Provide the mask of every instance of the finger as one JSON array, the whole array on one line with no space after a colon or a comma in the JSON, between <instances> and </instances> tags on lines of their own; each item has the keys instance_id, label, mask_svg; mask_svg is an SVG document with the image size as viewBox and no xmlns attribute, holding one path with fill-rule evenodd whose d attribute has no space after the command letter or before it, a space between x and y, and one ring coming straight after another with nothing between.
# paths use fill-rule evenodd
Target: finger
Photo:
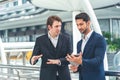
<instances>
[{"instance_id":1,"label":"finger","mask_svg":"<svg viewBox=\"0 0 120 80\"><path fill-rule=\"evenodd\" d=\"M77 57L82 58L82 54L81 54Z\"/></svg>"},{"instance_id":2,"label":"finger","mask_svg":"<svg viewBox=\"0 0 120 80\"><path fill-rule=\"evenodd\" d=\"M76 56L72 55L69 57L73 58Z\"/></svg>"},{"instance_id":3,"label":"finger","mask_svg":"<svg viewBox=\"0 0 120 80\"><path fill-rule=\"evenodd\" d=\"M69 60L70 56L68 55L67 54L66 59Z\"/></svg>"},{"instance_id":4,"label":"finger","mask_svg":"<svg viewBox=\"0 0 120 80\"><path fill-rule=\"evenodd\" d=\"M38 56L33 56L33 59L36 60L38 59Z\"/></svg>"},{"instance_id":5,"label":"finger","mask_svg":"<svg viewBox=\"0 0 120 80\"><path fill-rule=\"evenodd\" d=\"M48 59L49 62L54 60L52 60L52 59Z\"/></svg>"},{"instance_id":6,"label":"finger","mask_svg":"<svg viewBox=\"0 0 120 80\"><path fill-rule=\"evenodd\" d=\"M71 59L73 58L73 55L67 55L68 58Z\"/></svg>"},{"instance_id":7,"label":"finger","mask_svg":"<svg viewBox=\"0 0 120 80\"><path fill-rule=\"evenodd\" d=\"M45 63L49 64L53 64L54 62L50 60L49 60Z\"/></svg>"},{"instance_id":8,"label":"finger","mask_svg":"<svg viewBox=\"0 0 120 80\"><path fill-rule=\"evenodd\" d=\"M79 56L79 54L74 54L70 56L73 58L73 59Z\"/></svg>"},{"instance_id":9,"label":"finger","mask_svg":"<svg viewBox=\"0 0 120 80\"><path fill-rule=\"evenodd\" d=\"M40 54L40 56L43 56L43 54Z\"/></svg>"},{"instance_id":10,"label":"finger","mask_svg":"<svg viewBox=\"0 0 120 80\"><path fill-rule=\"evenodd\" d=\"M80 56L84 55L82 54L84 53L80 53Z\"/></svg>"},{"instance_id":11,"label":"finger","mask_svg":"<svg viewBox=\"0 0 120 80\"><path fill-rule=\"evenodd\" d=\"M31 64L33 65L34 64L34 60L31 60Z\"/></svg>"},{"instance_id":12,"label":"finger","mask_svg":"<svg viewBox=\"0 0 120 80\"><path fill-rule=\"evenodd\" d=\"M71 62L72 60L72 58L67 58L67 61Z\"/></svg>"},{"instance_id":13,"label":"finger","mask_svg":"<svg viewBox=\"0 0 120 80\"><path fill-rule=\"evenodd\" d=\"M46 64L52 64L52 62L46 62Z\"/></svg>"},{"instance_id":14,"label":"finger","mask_svg":"<svg viewBox=\"0 0 120 80\"><path fill-rule=\"evenodd\" d=\"M44 55L41 54L37 57L40 58Z\"/></svg>"},{"instance_id":15,"label":"finger","mask_svg":"<svg viewBox=\"0 0 120 80\"><path fill-rule=\"evenodd\" d=\"M79 53L82 57L83 53L82 52Z\"/></svg>"},{"instance_id":16,"label":"finger","mask_svg":"<svg viewBox=\"0 0 120 80\"><path fill-rule=\"evenodd\" d=\"M73 67L74 66L70 66L71 70Z\"/></svg>"},{"instance_id":17,"label":"finger","mask_svg":"<svg viewBox=\"0 0 120 80\"><path fill-rule=\"evenodd\" d=\"M70 61L70 59L66 57L66 60L69 61Z\"/></svg>"},{"instance_id":18,"label":"finger","mask_svg":"<svg viewBox=\"0 0 120 80\"><path fill-rule=\"evenodd\" d=\"M68 53L67 55L68 59L70 56Z\"/></svg>"}]
</instances>

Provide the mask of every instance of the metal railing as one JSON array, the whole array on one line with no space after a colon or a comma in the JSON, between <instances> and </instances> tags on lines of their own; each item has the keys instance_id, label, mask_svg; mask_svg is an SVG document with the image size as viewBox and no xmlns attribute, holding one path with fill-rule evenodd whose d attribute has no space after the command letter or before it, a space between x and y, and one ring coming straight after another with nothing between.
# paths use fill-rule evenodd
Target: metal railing
<instances>
[{"instance_id":1,"label":"metal railing","mask_svg":"<svg viewBox=\"0 0 120 80\"><path fill-rule=\"evenodd\" d=\"M32 79L37 80L38 80L39 76L39 71L40 67L27 66L15 65L6 65L0 64L0 70L1 68L0 73L0 77L5 79L6 77L6 79L9 78L10 79L11 78L15 80L22 80L20 79L24 78L28 80L32 80L30 79L34 80Z\"/></svg>"},{"instance_id":2,"label":"metal railing","mask_svg":"<svg viewBox=\"0 0 120 80\"><path fill-rule=\"evenodd\" d=\"M39 78L39 73L40 67L34 66L29 66L15 65L8 65L0 64L0 78L9 78L9 79L12 78L15 80L23 80L21 79L26 80L38 80ZM116 77L116 80L120 80L120 79L117 78L120 77L120 71L105 71L105 76L112 76ZM3 80L5 79L1 79Z\"/></svg>"},{"instance_id":3,"label":"metal railing","mask_svg":"<svg viewBox=\"0 0 120 80\"><path fill-rule=\"evenodd\" d=\"M120 71L105 71L105 75L107 76L114 77L116 78L113 80L120 80Z\"/></svg>"}]
</instances>

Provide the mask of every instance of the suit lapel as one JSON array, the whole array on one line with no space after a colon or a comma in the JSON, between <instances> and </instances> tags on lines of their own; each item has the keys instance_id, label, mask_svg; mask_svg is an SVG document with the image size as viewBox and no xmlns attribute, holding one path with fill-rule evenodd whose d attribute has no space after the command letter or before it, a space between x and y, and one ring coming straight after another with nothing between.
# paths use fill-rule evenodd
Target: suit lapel
<instances>
[{"instance_id":1,"label":"suit lapel","mask_svg":"<svg viewBox=\"0 0 120 80\"><path fill-rule=\"evenodd\" d=\"M60 33L58 40L56 48L57 52L59 52L60 51L62 46L62 40L63 42L62 37L62 35Z\"/></svg>"},{"instance_id":2,"label":"suit lapel","mask_svg":"<svg viewBox=\"0 0 120 80\"><path fill-rule=\"evenodd\" d=\"M48 35L46 35L45 40L47 48L48 49L50 49L46 51L48 51L49 52L47 52L49 56L54 57L52 56L56 56L55 53L50 53L49 51L50 50L55 51L53 50L55 50L55 48L49 38Z\"/></svg>"},{"instance_id":3,"label":"suit lapel","mask_svg":"<svg viewBox=\"0 0 120 80\"><path fill-rule=\"evenodd\" d=\"M81 52L82 40L83 42L82 38L79 43L78 41L77 48L77 53L80 53Z\"/></svg>"},{"instance_id":4,"label":"suit lapel","mask_svg":"<svg viewBox=\"0 0 120 80\"><path fill-rule=\"evenodd\" d=\"M90 47L91 47L93 46L89 46L92 44L93 38L95 32L93 32L86 44L83 52L83 56L85 56L89 51Z\"/></svg>"},{"instance_id":5,"label":"suit lapel","mask_svg":"<svg viewBox=\"0 0 120 80\"><path fill-rule=\"evenodd\" d=\"M48 37L48 34L47 37L47 41L46 39L47 44L50 44L48 45L49 49L57 51L56 52L55 54L54 52L54 56L58 56L58 54L57 54L61 49L62 45L63 41L62 43L63 39L62 41L62 35L60 33L58 40L56 48L54 47L52 43Z\"/></svg>"},{"instance_id":6,"label":"suit lapel","mask_svg":"<svg viewBox=\"0 0 120 80\"><path fill-rule=\"evenodd\" d=\"M47 34L47 44L50 44L48 46L51 48L53 49L51 50L55 49L55 48L53 44L49 38Z\"/></svg>"}]
</instances>

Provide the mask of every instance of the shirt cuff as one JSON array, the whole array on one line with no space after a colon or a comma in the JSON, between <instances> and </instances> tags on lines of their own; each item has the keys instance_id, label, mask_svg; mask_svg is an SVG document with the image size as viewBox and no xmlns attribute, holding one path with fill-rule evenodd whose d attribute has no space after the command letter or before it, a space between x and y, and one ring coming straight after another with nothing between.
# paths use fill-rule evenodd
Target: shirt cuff
<instances>
[{"instance_id":1,"label":"shirt cuff","mask_svg":"<svg viewBox=\"0 0 120 80\"><path fill-rule=\"evenodd\" d=\"M61 62L60 59L57 65L60 66L61 66Z\"/></svg>"}]
</instances>

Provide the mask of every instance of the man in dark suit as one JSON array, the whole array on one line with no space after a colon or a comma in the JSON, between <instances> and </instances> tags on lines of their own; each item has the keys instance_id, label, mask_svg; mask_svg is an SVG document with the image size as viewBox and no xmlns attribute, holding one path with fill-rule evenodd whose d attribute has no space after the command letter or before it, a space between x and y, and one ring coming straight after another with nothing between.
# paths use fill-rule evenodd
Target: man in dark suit
<instances>
[{"instance_id":1,"label":"man in dark suit","mask_svg":"<svg viewBox=\"0 0 120 80\"><path fill-rule=\"evenodd\" d=\"M37 38L35 44L32 56L30 60L31 64L35 64L40 57L42 60L42 62L40 72L40 79L38 80L58 80L58 77L55 76L59 76L59 79L62 80L71 80L70 74L68 66L69 62L67 61L65 57L68 55L66 54L70 54L72 53L72 49L69 36L65 35L64 36L61 32L62 20L57 16L50 16L47 20L47 24L48 34L41 36Z\"/></svg>"},{"instance_id":2,"label":"man in dark suit","mask_svg":"<svg viewBox=\"0 0 120 80\"><path fill-rule=\"evenodd\" d=\"M73 55L67 55L67 60L75 64L77 65L72 65L71 68L74 72L79 71L79 80L105 80L104 63L103 65L104 60L104 56L106 49L106 42L104 38L104 37L97 33L92 30L91 31L90 24L90 16L89 18L88 14L84 13L79 13L81 14L76 15L75 19L76 21L77 27L82 34L83 34L83 39L80 40L77 45L77 53L80 53L77 56L76 58L76 56L72 54Z\"/></svg>"}]
</instances>

